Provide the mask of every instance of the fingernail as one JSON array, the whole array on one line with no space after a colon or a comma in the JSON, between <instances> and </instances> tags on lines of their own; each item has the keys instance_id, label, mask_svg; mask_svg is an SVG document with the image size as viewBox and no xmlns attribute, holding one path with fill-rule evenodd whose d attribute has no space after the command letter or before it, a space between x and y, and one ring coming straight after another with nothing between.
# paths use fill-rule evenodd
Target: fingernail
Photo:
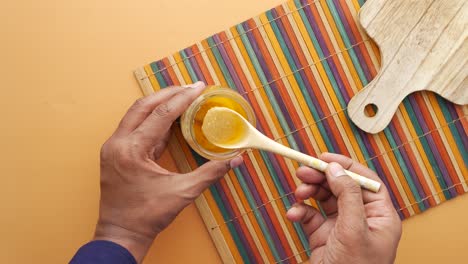
<instances>
[{"instance_id":1,"label":"fingernail","mask_svg":"<svg viewBox=\"0 0 468 264\"><path fill-rule=\"evenodd\" d=\"M287 212L288 214L297 215L299 212L299 208L298 208L294 206L290 208Z\"/></svg>"},{"instance_id":2,"label":"fingernail","mask_svg":"<svg viewBox=\"0 0 468 264\"><path fill-rule=\"evenodd\" d=\"M346 173L342 166L337 163L333 163L335 162L328 164L329 168L328 169L330 174L335 177L346 176L348 175Z\"/></svg>"},{"instance_id":3,"label":"fingernail","mask_svg":"<svg viewBox=\"0 0 468 264\"><path fill-rule=\"evenodd\" d=\"M187 88L198 89L205 88L205 83L201 81L199 81L195 82L195 83L182 86L182 87Z\"/></svg>"},{"instance_id":4,"label":"fingernail","mask_svg":"<svg viewBox=\"0 0 468 264\"><path fill-rule=\"evenodd\" d=\"M239 166L243 163L243 158L241 156L237 156L239 157L236 157L230 161L230 166L231 168L235 168Z\"/></svg>"}]
</instances>

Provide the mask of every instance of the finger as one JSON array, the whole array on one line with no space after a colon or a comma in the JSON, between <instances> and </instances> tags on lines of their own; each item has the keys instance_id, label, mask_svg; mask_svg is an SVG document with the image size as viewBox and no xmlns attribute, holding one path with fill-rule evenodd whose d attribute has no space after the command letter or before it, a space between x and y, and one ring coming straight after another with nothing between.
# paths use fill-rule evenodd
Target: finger
<instances>
[{"instance_id":1,"label":"finger","mask_svg":"<svg viewBox=\"0 0 468 264\"><path fill-rule=\"evenodd\" d=\"M163 135L161 139L154 147L153 154L154 160L158 160L161 156L166 148L170 139L170 131L169 131L164 135Z\"/></svg>"},{"instance_id":2,"label":"finger","mask_svg":"<svg viewBox=\"0 0 468 264\"><path fill-rule=\"evenodd\" d=\"M302 167L297 170L298 179L299 177L304 183L299 185L295 191L295 195L296 199L300 200L304 200L312 198L319 202L322 209L327 216L334 215L337 211L337 202L336 198L330 190L328 184L325 184L326 180L325 174L314 169L307 167Z\"/></svg>"},{"instance_id":3,"label":"finger","mask_svg":"<svg viewBox=\"0 0 468 264\"><path fill-rule=\"evenodd\" d=\"M381 200L385 200L385 202L391 204L391 200L388 191L386 187L376 173L362 164L357 162L350 158L342 155L330 153L322 153L319 158L327 162L335 162L340 164L343 168L347 170L352 171L366 177L381 183L380 191L376 193L365 190L364 189L362 194L364 203L368 203Z\"/></svg>"},{"instance_id":4,"label":"finger","mask_svg":"<svg viewBox=\"0 0 468 264\"><path fill-rule=\"evenodd\" d=\"M312 206L301 203L296 203L287 211L286 215L287 219L293 222L300 222L302 225L307 236L309 236L319 228L325 221L325 219L319 211Z\"/></svg>"},{"instance_id":5,"label":"finger","mask_svg":"<svg viewBox=\"0 0 468 264\"><path fill-rule=\"evenodd\" d=\"M218 180L228 173L230 169L236 168L242 164L243 160L241 156L239 156L229 161L210 161L201 166L195 170L189 173L178 176L183 177L182 181L186 182L185 187L186 191L196 198L205 190L211 185Z\"/></svg>"},{"instance_id":6,"label":"finger","mask_svg":"<svg viewBox=\"0 0 468 264\"><path fill-rule=\"evenodd\" d=\"M325 174L322 172L312 168L304 166L297 168L296 176L302 181L302 182L310 184L315 184L320 185L325 189L330 190L326 178Z\"/></svg>"},{"instance_id":7,"label":"finger","mask_svg":"<svg viewBox=\"0 0 468 264\"><path fill-rule=\"evenodd\" d=\"M334 215L337 211L337 201L335 196L330 191L326 190L320 186L316 185L311 185L303 183L297 187L295 192L295 196L298 201L303 201L312 198L320 203L320 205L325 214L328 216Z\"/></svg>"},{"instance_id":8,"label":"finger","mask_svg":"<svg viewBox=\"0 0 468 264\"><path fill-rule=\"evenodd\" d=\"M364 165L346 156L338 154L325 152L320 155L320 159L327 162L335 162L340 164L344 169L352 171L362 175L373 180L383 183L381 179L378 177L376 173Z\"/></svg>"},{"instance_id":9,"label":"finger","mask_svg":"<svg viewBox=\"0 0 468 264\"><path fill-rule=\"evenodd\" d=\"M172 124L188 107L203 91L206 86L203 82L194 83L191 88L184 89L168 100L161 103L152 111L134 132L135 135L142 144L148 145L153 145L159 141L169 130Z\"/></svg>"},{"instance_id":10,"label":"finger","mask_svg":"<svg viewBox=\"0 0 468 264\"><path fill-rule=\"evenodd\" d=\"M166 101L184 89L186 89L182 87L169 87L164 89L150 95L141 98L135 101L133 105L129 108L127 112L122 119L117 129L114 134L118 136L123 136L129 134L141 124L151 113L156 107L156 106L165 101Z\"/></svg>"},{"instance_id":11,"label":"finger","mask_svg":"<svg viewBox=\"0 0 468 264\"><path fill-rule=\"evenodd\" d=\"M362 235L367 227L367 225L364 207L360 186L350 177L346 173L341 165L332 161L327 167L326 172L325 172L332 192L337 198L338 214L336 228L340 234L346 234L352 236L357 236Z\"/></svg>"},{"instance_id":12,"label":"finger","mask_svg":"<svg viewBox=\"0 0 468 264\"><path fill-rule=\"evenodd\" d=\"M321 191L321 190L320 186L311 184L301 183L296 189L294 193L297 200L301 201L309 199L312 195Z\"/></svg>"},{"instance_id":13,"label":"finger","mask_svg":"<svg viewBox=\"0 0 468 264\"><path fill-rule=\"evenodd\" d=\"M335 227L336 219L332 218L327 220L314 232L309 236L309 245L312 251L320 247L325 246L332 230Z\"/></svg>"},{"instance_id":14,"label":"finger","mask_svg":"<svg viewBox=\"0 0 468 264\"><path fill-rule=\"evenodd\" d=\"M321 172L309 167L303 166L302 166L298 168L296 172L296 176L304 182L311 184L321 184L326 181L326 179L325 175Z\"/></svg>"}]
</instances>

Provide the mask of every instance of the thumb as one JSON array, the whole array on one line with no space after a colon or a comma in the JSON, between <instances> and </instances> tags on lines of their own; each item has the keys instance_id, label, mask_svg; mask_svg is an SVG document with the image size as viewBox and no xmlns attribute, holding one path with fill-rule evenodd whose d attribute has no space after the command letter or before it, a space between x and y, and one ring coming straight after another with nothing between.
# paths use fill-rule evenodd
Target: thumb
<instances>
[{"instance_id":1,"label":"thumb","mask_svg":"<svg viewBox=\"0 0 468 264\"><path fill-rule=\"evenodd\" d=\"M327 167L325 172L331 191L337 198L338 216L336 226L338 234L344 234L352 236L356 236L362 234L367 226L365 213L361 190L358 184L350 177L346 173L342 166L338 163L332 162Z\"/></svg>"},{"instance_id":2,"label":"thumb","mask_svg":"<svg viewBox=\"0 0 468 264\"><path fill-rule=\"evenodd\" d=\"M191 192L197 196L199 195L212 184L224 176L231 169L239 166L242 164L243 160L241 156L239 156L231 160L225 161L210 161L201 166L195 170L187 174L183 175L186 181L189 183Z\"/></svg>"}]
</instances>

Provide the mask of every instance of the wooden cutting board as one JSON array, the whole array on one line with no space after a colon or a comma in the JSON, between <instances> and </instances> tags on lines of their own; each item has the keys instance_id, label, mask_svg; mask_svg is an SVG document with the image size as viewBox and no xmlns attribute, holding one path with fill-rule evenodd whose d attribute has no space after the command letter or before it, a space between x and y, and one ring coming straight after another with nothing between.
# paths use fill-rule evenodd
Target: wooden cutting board
<instances>
[{"instance_id":1,"label":"wooden cutting board","mask_svg":"<svg viewBox=\"0 0 468 264\"><path fill-rule=\"evenodd\" d=\"M458 104L468 104L468 0L368 0L361 10L359 16L359 20L363 27L380 48L382 59L382 67L379 73L371 83L352 98L348 106L349 116L358 127L370 133L377 133L381 131L389 124L399 105L405 97L414 92L424 90L432 91L452 102ZM364 110L372 107L375 113Z\"/></svg>"}]
</instances>

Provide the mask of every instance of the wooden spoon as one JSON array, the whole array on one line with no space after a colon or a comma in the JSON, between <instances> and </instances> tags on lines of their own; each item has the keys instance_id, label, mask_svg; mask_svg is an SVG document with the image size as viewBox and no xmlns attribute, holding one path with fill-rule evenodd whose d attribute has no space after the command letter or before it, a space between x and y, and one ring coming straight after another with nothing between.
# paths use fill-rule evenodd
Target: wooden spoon
<instances>
[{"instance_id":1,"label":"wooden spoon","mask_svg":"<svg viewBox=\"0 0 468 264\"><path fill-rule=\"evenodd\" d=\"M207 113L203 121L202 130L208 140L213 144L219 147L227 149L240 149L251 148L260 149L276 153L294 160L313 168L324 172L328 164L321 160L296 151L278 143L262 134L238 113L228 108L222 107L213 107ZM361 187L377 193L380 187L380 183L357 174L350 171L344 170L347 174L360 184Z\"/></svg>"}]
</instances>

